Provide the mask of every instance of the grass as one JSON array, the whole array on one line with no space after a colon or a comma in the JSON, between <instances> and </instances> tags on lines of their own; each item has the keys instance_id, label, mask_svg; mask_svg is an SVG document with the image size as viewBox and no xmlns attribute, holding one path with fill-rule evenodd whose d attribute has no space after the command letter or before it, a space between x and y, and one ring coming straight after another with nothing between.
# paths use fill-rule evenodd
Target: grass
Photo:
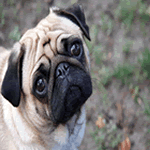
<instances>
[{"instance_id":1,"label":"grass","mask_svg":"<svg viewBox=\"0 0 150 150\"><path fill-rule=\"evenodd\" d=\"M3 3L0 3L0 21L1 19L0 24L1 25L3 26L5 23L5 12L3 8L4 8L3 5Z\"/></svg>"},{"instance_id":2,"label":"grass","mask_svg":"<svg viewBox=\"0 0 150 150\"><path fill-rule=\"evenodd\" d=\"M150 103L149 105L148 101L144 102L146 103L145 108L144 114L145 113L149 118L150 116Z\"/></svg>"},{"instance_id":3,"label":"grass","mask_svg":"<svg viewBox=\"0 0 150 150\"><path fill-rule=\"evenodd\" d=\"M19 31L19 27L17 26L16 25L12 31L11 31L9 35L9 39L11 39L15 41L18 41L20 39L21 35Z\"/></svg>"},{"instance_id":4,"label":"grass","mask_svg":"<svg viewBox=\"0 0 150 150\"><path fill-rule=\"evenodd\" d=\"M137 104L138 104L139 92L140 91L139 86L133 85L131 87L131 83L130 85L129 89L130 87L130 92L132 95L132 97Z\"/></svg>"},{"instance_id":5,"label":"grass","mask_svg":"<svg viewBox=\"0 0 150 150\"><path fill-rule=\"evenodd\" d=\"M140 93L139 92L140 89L138 85L137 85L140 81L141 83L145 80L150 77L149 75L150 71L150 52L148 48L145 48L142 53L142 55L137 64L133 64L125 63L122 65L116 66L112 72L110 72L110 69L103 65L101 66L104 66L100 69L99 74L102 78L103 77L99 84L99 90L105 92L102 92L103 96L103 106L106 106L107 94L108 91L102 86L110 81L111 81L112 77L114 77L122 81L123 84L130 86L131 89L134 89L134 93L133 94L135 102L137 103L137 99ZM98 150L104 150L112 148L114 148L117 146L121 139L121 134L118 134L117 131L117 127L114 126L116 125L111 125L111 127L107 125L104 128L100 129L97 128L94 133L92 133L93 138L98 148ZM144 110L145 116L146 114L149 118L150 116L150 101L147 99L145 97L143 101L145 106ZM126 52L130 52L130 48L132 44L129 40L124 48L125 53ZM136 83L134 82L137 81Z\"/></svg>"},{"instance_id":6,"label":"grass","mask_svg":"<svg viewBox=\"0 0 150 150\"><path fill-rule=\"evenodd\" d=\"M140 1L138 10L140 21L145 23L149 21L149 9L148 11L147 6L144 2Z\"/></svg>"},{"instance_id":7,"label":"grass","mask_svg":"<svg viewBox=\"0 0 150 150\"><path fill-rule=\"evenodd\" d=\"M15 0L7 0L7 4L11 6L15 4Z\"/></svg>"},{"instance_id":8,"label":"grass","mask_svg":"<svg viewBox=\"0 0 150 150\"><path fill-rule=\"evenodd\" d=\"M126 43L123 47L123 52L125 55L125 57L128 57L130 53L131 47L133 45L133 41L129 40L126 40Z\"/></svg>"},{"instance_id":9,"label":"grass","mask_svg":"<svg viewBox=\"0 0 150 150\"><path fill-rule=\"evenodd\" d=\"M126 28L128 29L132 26L131 25L133 22L135 16L137 5L139 0L120 0L119 4L116 10L115 11L115 17L121 21Z\"/></svg>"},{"instance_id":10,"label":"grass","mask_svg":"<svg viewBox=\"0 0 150 150\"><path fill-rule=\"evenodd\" d=\"M105 58L108 54L108 51L104 49L104 44L98 42L98 34L101 34L99 30L104 33L108 37L112 37L110 36L114 29L114 22L119 21L120 27L123 27L126 33L130 30L131 34L133 29L135 32L134 26L137 22L140 26L140 32L144 34L143 38L147 36L147 30L146 28L150 19L150 8L146 4L146 3L141 0L120 0L118 5L116 9L114 10L114 14L115 21L109 17L106 13L100 13L101 19L97 25L92 25L91 36L92 42L88 44L89 49L92 56L92 63L94 63L94 67L92 69L92 77L97 78L97 87L102 96L101 100L103 103L103 107L106 111L112 104L111 100L107 99L110 97L108 95L110 91L106 88L112 80L114 78L120 81L124 85L129 88L128 89L131 94L133 100L134 97L134 102L138 104L138 97L142 99L145 107L144 108L144 113L149 119L150 115L150 102L149 98L145 97L146 98L141 98L141 89L139 84L141 83L143 84L145 80L150 79L150 50L147 48L141 48L141 50L136 52L135 48L132 51L132 47L134 40L130 35L130 40L127 36L129 35L124 34L125 40L126 38L125 44L123 47L123 53L124 58L118 66L110 65L106 65L108 64L104 62L111 62ZM121 134L123 131L118 132L118 129L112 123L109 127L108 123L104 128L100 129L96 128L94 132L91 134L97 146L97 150L103 150L112 149L116 147L121 140L122 135ZM131 57L135 53L137 61L130 63ZM130 90L134 90L134 93L131 93ZM117 82L115 87L117 87Z\"/></svg>"},{"instance_id":11,"label":"grass","mask_svg":"<svg viewBox=\"0 0 150 150\"><path fill-rule=\"evenodd\" d=\"M106 33L107 37L108 36L112 33L114 24L114 21L112 19L111 20L109 16L103 13L99 16L101 16L101 20L99 21L101 28L104 33Z\"/></svg>"},{"instance_id":12,"label":"grass","mask_svg":"<svg viewBox=\"0 0 150 150\"><path fill-rule=\"evenodd\" d=\"M106 67L105 67L101 70L99 74L101 79L101 82L104 86L108 84L112 79L114 76L117 80L118 79L122 81L122 84L126 84L130 83L131 78L133 77L134 67L134 66L127 63L124 63L126 64L116 66L113 71L110 71L110 69Z\"/></svg>"},{"instance_id":13,"label":"grass","mask_svg":"<svg viewBox=\"0 0 150 150\"><path fill-rule=\"evenodd\" d=\"M0 25L3 27L5 25L6 21L5 17L6 19L6 17L10 17L10 16L7 16L7 9L4 9L5 7L3 3L4 2L0 2ZM16 20L18 19L17 12L19 10L16 9L15 2L14 0L7 0L7 5L9 5L10 9L14 10L13 11L13 14L11 14L11 17L12 18Z\"/></svg>"},{"instance_id":14,"label":"grass","mask_svg":"<svg viewBox=\"0 0 150 150\"><path fill-rule=\"evenodd\" d=\"M134 66L127 63L125 63L125 64L117 66L114 70L113 77L114 77L121 80L123 84L128 84L128 83L130 79L133 75Z\"/></svg>"},{"instance_id":15,"label":"grass","mask_svg":"<svg viewBox=\"0 0 150 150\"><path fill-rule=\"evenodd\" d=\"M144 96L143 95L143 100L145 107L144 113L150 118L150 99L148 99Z\"/></svg>"},{"instance_id":16,"label":"grass","mask_svg":"<svg viewBox=\"0 0 150 150\"><path fill-rule=\"evenodd\" d=\"M97 37L99 33L99 29L98 25L92 25L90 28L90 36L92 40L93 41L90 41L86 39L85 40L90 53L92 54L94 52L93 48L94 50L95 45L98 45L96 44L97 40Z\"/></svg>"},{"instance_id":17,"label":"grass","mask_svg":"<svg viewBox=\"0 0 150 150\"><path fill-rule=\"evenodd\" d=\"M39 15L40 14L42 10L41 9L41 2L39 1L37 2L36 11Z\"/></svg>"},{"instance_id":18,"label":"grass","mask_svg":"<svg viewBox=\"0 0 150 150\"><path fill-rule=\"evenodd\" d=\"M99 74L101 81L101 83L104 85L106 85L110 82L113 75L112 72L109 67L107 67L104 65L103 64L101 71L100 69Z\"/></svg>"},{"instance_id":19,"label":"grass","mask_svg":"<svg viewBox=\"0 0 150 150\"><path fill-rule=\"evenodd\" d=\"M115 124L111 124L113 123L111 121L110 123L105 125L104 127L100 129L97 127L95 131L91 133L92 136L95 142L98 147L98 150L106 150L111 148L115 148L121 141L121 139L122 135L117 132L117 128Z\"/></svg>"},{"instance_id":20,"label":"grass","mask_svg":"<svg viewBox=\"0 0 150 150\"><path fill-rule=\"evenodd\" d=\"M149 20L149 11L147 9L147 5L141 0L120 0L120 1L117 8L116 9L114 15L115 13L115 18L121 22L126 29L126 30L130 30L132 26L134 20L140 20L140 22L147 23Z\"/></svg>"},{"instance_id":21,"label":"grass","mask_svg":"<svg viewBox=\"0 0 150 150\"><path fill-rule=\"evenodd\" d=\"M141 64L141 69L146 75L147 79L150 79L150 50L148 48L144 48L146 49L142 52L142 58L139 59L139 63Z\"/></svg>"},{"instance_id":22,"label":"grass","mask_svg":"<svg viewBox=\"0 0 150 150\"><path fill-rule=\"evenodd\" d=\"M120 0L118 5L114 12L114 16L115 20L111 18L104 12L100 14L101 19L97 24L93 24L90 28L90 33L92 41L91 42L87 41L86 42L88 46L90 53L92 57L92 63L94 63L92 70L92 77L96 78L96 85L102 98L102 104L104 109L112 104L112 102L109 98L110 90L107 90L106 85L111 82L112 78L115 78L121 81L125 85L135 90L134 96L139 95L139 87L138 83L150 78L150 52L148 48L142 49L141 56L137 64L131 64L127 61L130 59L125 59L125 63L117 66L113 66L113 61L111 65L106 63L111 63L111 61L107 60L108 52L105 48L104 43L101 43L98 38L101 31L107 37L111 38L112 33L117 33L115 28L115 21L119 21L118 26L122 24L126 31L127 30L133 29L134 25L138 20L141 24L141 31L145 37L147 32L146 28L149 21L149 11L146 4L140 0ZM111 123L105 125L105 127L101 129L95 128L95 130L92 134L93 138L96 143L99 150L104 150L110 149L116 147L121 140L122 135L119 133L118 135L118 130L116 126ZM9 38L17 42L20 38L19 26L14 26L13 30L9 33ZM127 40L123 48L123 53L128 57L132 50L132 46L133 42L131 40ZM6 14L3 9L3 5L0 2L0 25L6 25ZM150 105L149 100L146 96L143 101L145 106L144 110L144 114L150 117ZM42 13L41 4L39 1L36 8L37 15L38 14ZM12 5L15 9L15 0L7 0L7 5ZM17 16L17 10L14 9L13 16ZM73 3L77 0L71 0L71 3ZM113 50L113 45L112 48ZM150 134L150 130L149 131Z\"/></svg>"},{"instance_id":23,"label":"grass","mask_svg":"<svg viewBox=\"0 0 150 150\"><path fill-rule=\"evenodd\" d=\"M139 15L145 14L147 7L146 9L146 4L141 2L139 5L138 13L141 14Z\"/></svg>"},{"instance_id":24,"label":"grass","mask_svg":"<svg viewBox=\"0 0 150 150\"><path fill-rule=\"evenodd\" d=\"M104 85L107 85L112 79L112 77L116 77L114 78L121 80L122 84L124 84L128 85L132 83L142 83L144 80L149 79L150 79L150 50L148 48L144 48L146 49L142 52L141 58L140 56L137 64L131 64L127 62L124 63L124 64L116 66L112 71L107 67L105 65L101 65L101 63L99 64L103 67L99 70L99 75L101 79L101 83ZM130 47L132 44L132 42L129 42L123 49L124 53L128 54L130 51ZM101 60L97 58L97 63ZM98 55L97 56L98 58Z\"/></svg>"},{"instance_id":25,"label":"grass","mask_svg":"<svg viewBox=\"0 0 150 150\"><path fill-rule=\"evenodd\" d=\"M5 23L5 15L4 10L1 14L1 23L0 24L3 26Z\"/></svg>"},{"instance_id":26,"label":"grass","mask_svg":"<svg viewBox=\"0 0 150 150\"><path fill-rule=\"evenodd\" d=\"M102 63L103 58L104 54L101 49L101 44L99 44L99 45L94 47L93 50L93 54L96 66L97 65L101 65Z\"/></svg>"},{"instance_id":27,"label":"grass","mask_svg":"<svg viewBox=\"0 0 150 150\"><path fill-rule=\"evenodd\" d=\"M71 0L71 5L74 5L72 4L79 2L76 0Z\"/></svg>"}]
</instances>

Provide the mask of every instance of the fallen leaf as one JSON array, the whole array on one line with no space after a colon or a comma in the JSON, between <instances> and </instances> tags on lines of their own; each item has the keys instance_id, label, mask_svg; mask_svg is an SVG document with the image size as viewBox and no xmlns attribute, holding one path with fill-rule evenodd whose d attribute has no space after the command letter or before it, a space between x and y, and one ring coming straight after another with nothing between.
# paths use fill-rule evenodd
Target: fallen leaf
<instances>
[{"instance_id":1,"label":"fallen leaf","mask_svg":"<svg viewBox=\"0 0 150 150\"><path fill-rule=\"evenodd\" d=\"M139 105L142 105L143 104L141 98L138 98L137 100Z\"/></svg>"},{"instance_id":2,"label":"fallen leaf","mask_svg":"<svg viewBox=\"0 0 150 150\"><path fill-rule=\"evenodd\" d=\"M136 95L135 90L136 89L130 89L130 93L133 94L131 96L134 101Z\"/></svg>"},{"instance_id":3,"label":"fallen leaf","mask_svg":"<svg viewBox=\"0 0 150 150\"><path fill-rule=\"evenodd\" d=\"M98 119L95 123L97 127L98 125L98 128L103 128L105 125L105 119L101 117L98 117Z\"/></svg>"},{"instance_id":4,"label":"fallen leaf","mask_svg":"<svg viewBox=\"0 0 150 150\"><path fill-rule=\"evenodd\" d=\"M16 5L16 9L19 10L21 9L21 3L19 3Z\"/></svg>"},{"instance_id":5,"label":"fallen leaf","mask_svg":"<svg viewBox=\"0 0 150 150\"><path fill-rule=\"evenodd\" d=\"M135 89L130 89L130 93L133 94L135 94Z\"/></svg>"},{"instance_id":6,"label":"fallen leaf","mask_svg":"<svg viewBox=\"0 0 150 150\"><path fill-rule=\"evenodd\" d=\"M130 150L131 146L131 143L129 138L127 136L126 138L123 142L118 145L118 150Z\"/></svg>"},{"instance_id":7,"label":"fallen leaf","mask_svg":"<svg viewBox=\"0 0 150 150\"><path fill-rule=\"evenodd\" d=\"M111 51L110 53L109 51L107 58L107 59L111 59L112 55Z\"/></svg>"},{"instance_id":8,"label":"fallen leaf","mask_svg":"<svg viewBox=\"0 0 150 150\"><path fill-rule=\"evenodd\" d=\"M133 100L135 99L135 95L133 95L131 96Z\"/></svg>"},{"instance_id":9,"label":"fallen leaf","mask_svg":"<svg viewBox=\"0 0 150 150\"><path fill-rule=\"evenodd\" d=\"M117 111L117 120L116 124L118 128L122 129L123 127L123 107L121 103L119 102L116 103Z\"/></svg>"},{"instance_id":10,"label":"fallen leaf","mask_svg":"<svg viewBox=\"0 0 150 150\"><path fill-rule=\"evenodd\" d=\"M149 6L146 11L146 13L150 15L150 6Z\"/></svg>"}]
</instances>

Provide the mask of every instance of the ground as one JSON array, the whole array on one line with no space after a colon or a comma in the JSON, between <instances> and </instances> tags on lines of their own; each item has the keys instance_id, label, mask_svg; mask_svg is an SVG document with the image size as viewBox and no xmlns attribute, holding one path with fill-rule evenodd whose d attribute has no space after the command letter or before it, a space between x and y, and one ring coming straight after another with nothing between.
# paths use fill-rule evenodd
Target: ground
<instances>
[{"instance_id":1,"label":"ground","mask_svg":"<svg viewBox=\"0 0 150 150\"><path fill-rule=\"evenodd\" d=\"M67 7L76 2L81 3L85 11L85 15L87 19L87 23L90 28L91 42L87 41L87 44L89 48L91 60L91 73L93 85L93 94L86 103L87 117L87 125L84 139L80 148L80 150L119 150L118 145L128 137L131 144L131 150L146 150L150 149L150 68L150 12L150 2L143 0L92 0L94 1L75 0L0 0L0 45L8 48L12 47L15 42L20 39L21 35L28 29L33 27L44 17L48 14L50 6ZM105 127L99 128L96 124L97 118L101 116L104 126ZM129 148L125 147L120 150L129 150Z\"/></svg>"}]
</instances>

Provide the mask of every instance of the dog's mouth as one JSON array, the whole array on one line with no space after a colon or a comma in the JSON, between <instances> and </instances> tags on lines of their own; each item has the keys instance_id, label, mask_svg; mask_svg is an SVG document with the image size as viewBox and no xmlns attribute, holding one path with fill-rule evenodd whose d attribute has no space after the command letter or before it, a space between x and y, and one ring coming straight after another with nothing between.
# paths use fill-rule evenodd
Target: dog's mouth
<instances>
[{"instance_id":1,"label":"dog's mouth","mask_svg":"<svg viewBox=\"0 0 150 150\"><path fill-rule=\"evenodd\" d=\"M53 90L52 101L51 99L52 121L55 123L53 124L65 123L75 114L79 111L81 107L86 101L88 99L92 92L92 85L90 76L84 71L83 70L79 68L74 66L70 66L70 68L66 75L65 76L56 78Z\"/></svg>"}]
</instances>

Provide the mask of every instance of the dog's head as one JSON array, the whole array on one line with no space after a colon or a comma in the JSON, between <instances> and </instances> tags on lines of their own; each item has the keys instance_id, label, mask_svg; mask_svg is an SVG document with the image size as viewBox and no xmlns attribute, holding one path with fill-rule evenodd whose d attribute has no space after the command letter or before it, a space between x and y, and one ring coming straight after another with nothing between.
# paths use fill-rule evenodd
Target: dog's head
<instances>
[{"instance_id":1,"label":"dog's head","mask_svg":"<svg viewBox=\"0 0 150 150\"><path fill-rule=\"evenodd\" d=\"M89 70L89 57L88 50L85 43L84 37L90 40L89 29L85 21L84 13L80 5L75 4L71 7L67 9L62 9L54 8L50 9L50 14L44 19L40 21L38 25L34 28L27 31L23 36L19 42L14 47L9 58L7 70L5 74L2 86L2 95L15 107L20 107L20 109L24 109L27 115L31 121L36 122L38 120L36 116L45 120L45 122L49 122L57 125L60 123L66 123L73 115L79 111L81 107L89 97L92 92L92 87L90 75Z\"/></svg>"}]
</instances>

